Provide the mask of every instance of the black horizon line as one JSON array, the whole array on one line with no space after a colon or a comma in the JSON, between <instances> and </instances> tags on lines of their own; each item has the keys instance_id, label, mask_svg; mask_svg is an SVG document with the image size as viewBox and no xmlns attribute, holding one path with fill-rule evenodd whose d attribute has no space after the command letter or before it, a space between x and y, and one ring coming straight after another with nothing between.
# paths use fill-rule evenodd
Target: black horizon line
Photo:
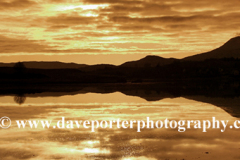
<instances>
[{"instance_id":1,"label":"black horizon line","mask_svg":"<svg viewBox=\"0 0 240 160\"><path fill-rule=\"evenodd\" d=\"M178 60L182 61L180 60L189 61L195 61L193 60L186 60L187 58L191 58L191 57L207 53L211 52L215 50L218 50L219 49L232 40L236 39L240 39L240 36L235 36L237 37L234 37L229 40L225 43L219 47L206 52L200 53L193 55L188 56L181 58L173 58L175 57L165 58L157 55L151 54L147 55L144 57L140 59L131 61L127 61L119 65L110 64L102 63L94 64L90 65L90 64L79 63L71 62L55 61L24 61L12 62L8 63L0 62L0 64L15 64L20 62L23 63L60 63L65 64L82 65L90 66L105 65L116 66L116 67L124 65L126 63L131 62L135 62L146 58L147 57L153 57L162 58L166 60L172 59L178 61ZM216 58L217 59L225 59L223 58ZM210 59L214 59L214 58L210 58Z\"/></svg>"}]
</instances>

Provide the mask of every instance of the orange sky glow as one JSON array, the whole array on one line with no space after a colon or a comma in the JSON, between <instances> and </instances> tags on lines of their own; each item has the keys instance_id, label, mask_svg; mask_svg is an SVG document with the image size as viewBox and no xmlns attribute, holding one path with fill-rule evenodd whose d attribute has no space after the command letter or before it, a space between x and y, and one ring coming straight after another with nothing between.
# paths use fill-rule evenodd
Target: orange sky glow
<instances>
[{"instance_id":1,"label":"orange sky glow","mask_svg":"<svg viewBox=\"0 0 240 160\"><path fill-rule=\"evenodd\" d=\"M165 57L181 58L215 49L240 32L240 0L179 0L91 0L1 0L0 3L0 62L35 61L55 61L70 62L90 64L107 63L114 64L120 64L126 61L138 59L150 54Z\"/></svg>"}]
</instances>

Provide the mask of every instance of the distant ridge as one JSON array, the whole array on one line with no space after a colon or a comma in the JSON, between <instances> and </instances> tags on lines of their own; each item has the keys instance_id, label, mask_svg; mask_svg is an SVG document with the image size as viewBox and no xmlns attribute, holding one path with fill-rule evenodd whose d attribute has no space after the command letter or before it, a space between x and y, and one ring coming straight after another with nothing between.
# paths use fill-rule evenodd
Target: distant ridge
<instances>
[{"instance_id":1,"label":"distant ridge","mask_svg":"<svg viewBox=\"0 0 240 160\"><path fill-rule=\"evenodd\" d=\"M211 51L191 56L183 58L184 59L168 58L164 58L159 56L153 55L149 55L139 60L126 62L118 66L109 64L99 64L95 65L79 64L74 63L54 62L36 62L32 61L28 62L23 62L23 64L27 67L25 68L40 69L79 69L83 71L93 71L105 69L110 69L118 67L138 68L151 67L161 66L168 65L176 61L203 61L207 59L212 59L233 58L240 58L240 36L233 38L220 47ZM12 67L17 63L0 63L0 67Z\"/></svg>"},{"instance_id":2,"label":"distant ridge","mask_svg":"<svg viewBox=\"0 0 240 160\"><path fill-rule=\"evenodd\" d=\"M170 58L163 58L159 56L151 55L149 55L141 59L136 61L132 61L124 63L121 65L119 66L124 67L138 67L136 68L145 67L153 67L167 65L172 63L176 60L178 59Z\"/></svg>"},{"instance_id":3,"label":"distant ridge","mask_svg":"<svg viewBox=\"0 0 240 160\"><path fill-rule=\"evenodd\" d=\"M188 61L202 61L208 59L212 59L229 58L240 58L240 36L236 37L231 39L222 46L209 52L204 53L191 56L184 58L181 60Z\"/></svg>"},{"instance_id":4,"label":"distant ridge","mask_svg":"<svg viewBox=\"0 0 240 160\"><path fill-rule=\"evenodd\" d=\"M55 62L23 62L23 64L24 64L26 68L41 69L77 69L85 67L89 66L88 65L82 64L71 63ZM0 63L0 67L12 67L16 64L14 63Z\"/></svg>"}]
</instances>

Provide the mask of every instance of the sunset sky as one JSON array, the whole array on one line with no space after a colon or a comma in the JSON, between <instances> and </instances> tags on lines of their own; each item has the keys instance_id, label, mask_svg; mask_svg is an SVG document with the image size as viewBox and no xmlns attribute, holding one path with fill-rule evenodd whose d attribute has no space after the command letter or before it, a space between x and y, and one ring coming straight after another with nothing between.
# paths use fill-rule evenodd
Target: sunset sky
<instances>
[{"instance_id":1,"label":"sunset sky","mask_svg":"<svg viewBox=\"0 0 240 160\"><path fill-rule=\"evenodd\" d=\"M150 54L165 57L169 57L182 58L191 55L211 50L220 46L228 40L240 33L240 0L0 0L0 62L33 61L56 61L71 62L91 64L103 63L120 64L126 61L131 60L138 59Z\"/></svg>"}]
</instances>

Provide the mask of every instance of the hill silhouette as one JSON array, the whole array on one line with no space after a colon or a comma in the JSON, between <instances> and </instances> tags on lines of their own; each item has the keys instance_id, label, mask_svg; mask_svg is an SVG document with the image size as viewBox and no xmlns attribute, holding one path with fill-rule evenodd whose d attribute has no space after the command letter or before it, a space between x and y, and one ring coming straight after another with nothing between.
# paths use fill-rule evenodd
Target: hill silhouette
<instances>
[{"instance_id":1,"label":"hill silhouette","mask_svg":"<svg viewBox=\"0 0 240 160\"><path fill-rule=\"evenodd\" d=\"M0 63L0 94L5 95L15 95L15 101L20 104L24 102L25 96L29 96L29 94L44 93L56 95L72 94L93 92L98 93L110 93L118 91L128 95L141 97L149 101L159 100L165 98L183 97L215 105L222 108L233 116L240 117L240 111L238 105L240 101L240 61L239 57L240 53L240 37L235 37L219 48L209 52L187 57L183 59L165 58L157 56L147 56L139 60L124 63L118 66L106 64L92 65L56 62L34 62ZM85 86L89 86L86 90Z\"/></svg>"},{"instance_id":2,"label":"hill silhouette","mask_svg":"<svg viewBox=\"0 0 240 160\"><path fill-rule=\"evenodd\" d=\"M128 82L133 83L156 82L181 81L185 81L190 79L194 82L197 81L203 83L207 80L215 80L215 83L227 83L231 84L240 79L240 59L237 58L240 54L240 37L235 37L230 40L221 47L209 52L200 54L182 59L166 58L150 55L136 61L130 61L118 66L107 64L91 65L71 63L53 62L21 62L24 66L24 72L21 73L14 67L16 63L9 63L11 64L4 63L0 64L0 75L1 73L0 82L3 83L17 83L15 82L24 83L126 83Z\"/></svg>"},{"instance_id":3,"label":"hill silhouette","mask_svg":"<svg viewBox=\"0 0 240 160\"><path fill-rule=\"evenodd\" d=\"M210 59L214 59L233 58L240 58L240 36L233 38L220 47L211 51L183 58L184 59L168 58L164 58L159 56L153 55L149 55L139 60L126 62L118 66L107 64L88 65L84 64L69 63L57 62L37 62L33 61L29 62L23 62L23 64L27 67L25 68L40 69L79 69L83 71L95 71L100 69L109 68L121 67L128 68L139 68L152 67L163 66L171 64L177 61L202 61ZM12 67L16 64L14 63L0 63L0 67Z\"/></svg>"},{"instance_id":4,"label":"hill silhouette","mask_svg":"<svg viewBox=\"0 0 240 160\"><path fill-rule=\"evenodd\" d=\"M145 67L153 67L167 65L172 63L176 60L178 59L170 58L164 58L159 56L150 55L146 56L146 57L136 61L128 62L125 63L119 66L124 67L135 67L139 68L140 66L140 68Z\"/></svg>"}]
</instances>

